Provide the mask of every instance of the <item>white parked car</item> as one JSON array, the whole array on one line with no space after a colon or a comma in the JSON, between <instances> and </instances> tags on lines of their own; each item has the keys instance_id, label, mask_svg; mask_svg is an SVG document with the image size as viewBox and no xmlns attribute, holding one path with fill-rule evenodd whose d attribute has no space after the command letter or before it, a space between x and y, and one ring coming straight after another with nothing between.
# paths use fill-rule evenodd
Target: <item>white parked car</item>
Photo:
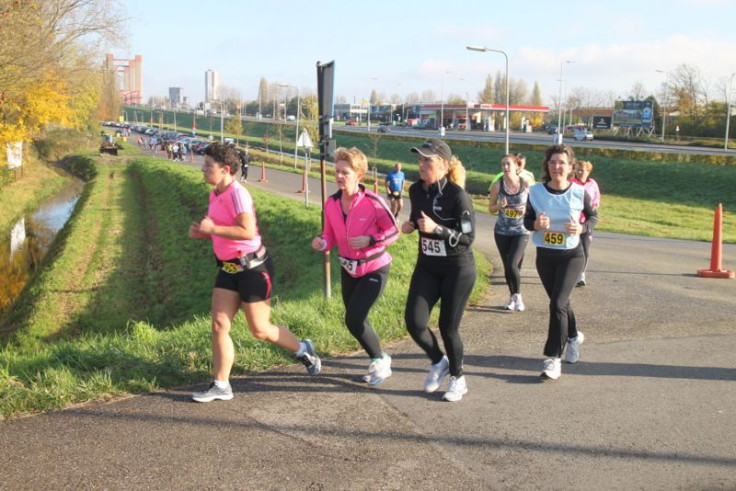
<instances>
[{"instance_id":1,"label":"white parked car","mask_svg":"<svg viewBox=\"0 0 736 491\"><path fill-rule=\"evenodd\" d=\"M575 129L574 132L573 136L576 141L592 141L594 138L592 131L585 129L586 130Z\"/></svg>"}]
</instances>

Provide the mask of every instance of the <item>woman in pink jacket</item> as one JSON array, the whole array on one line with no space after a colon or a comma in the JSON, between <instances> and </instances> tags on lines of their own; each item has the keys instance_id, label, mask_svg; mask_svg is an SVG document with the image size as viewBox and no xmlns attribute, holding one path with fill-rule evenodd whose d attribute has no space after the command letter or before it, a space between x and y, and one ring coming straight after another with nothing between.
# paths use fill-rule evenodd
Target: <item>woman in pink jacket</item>
<instances>
[{"instance_id":1,"label":"woman in pink jacket","mask_svg":"<svg viewBox=\"0 0 736 491\"><path fill-rule=\"evenodd\" d=\"M392 258L386 251L386 247L399 237L398 227L394 217L383 198L368 190L360 183L367 171L367 158L361 151L354 147L349 149L338 148L335 157L335 172L338 192L328 198L324 210L324 228L321 236L314 238L311 245L315 251L328 251L336 244L341 265L341 281L343 301L346 309L345 322L350 332L358 341L371 359L368 372L364 379L369 385L378 385L391 375L391 357L381 349L379 338L368 320L369 310L381 295L387 281Z\"/></svg>"},{"instance_id":2,"label":"woman in pink jacket","mask_svg":"<svg viewBox=\"0 0 736 491\"><path fill-rule=\"evenodd\" d=\"M588 161L577 161L574 170L574 177L570 177L570 181L578 184L584 187L585 191L590 197L593 208L597 210L600 206L601 196L600 190L596 180L589 177L593 170L593 164ZM585 272L589 260L590 246L593 239L592 231L581 234L581 241L585 258L585 265L576 283L576 287L582 287L586 286L586 279ZM585 223L585 217L581 215L580 223Z\"/></svg>"}]
</instances>

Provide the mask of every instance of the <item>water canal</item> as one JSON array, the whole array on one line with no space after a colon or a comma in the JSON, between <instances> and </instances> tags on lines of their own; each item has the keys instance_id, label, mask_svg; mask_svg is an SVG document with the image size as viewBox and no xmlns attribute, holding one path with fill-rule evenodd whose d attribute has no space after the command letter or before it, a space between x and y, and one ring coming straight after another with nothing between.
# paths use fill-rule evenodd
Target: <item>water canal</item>
<instances>
[{"instance_id":1,"label":"water canal","mask_svg":"<svg viewBox=\"0 0 736 491\"><path fill-rule=\"evenodd\" d=\"M81 195L84 185L82 181L75 179L58 193L44 201L35 212L28 214L16 222L0 240L0 316L19 294L40 266L42 260L51 247L56 236L69 219Z\"/></svg>"}]
</instances>

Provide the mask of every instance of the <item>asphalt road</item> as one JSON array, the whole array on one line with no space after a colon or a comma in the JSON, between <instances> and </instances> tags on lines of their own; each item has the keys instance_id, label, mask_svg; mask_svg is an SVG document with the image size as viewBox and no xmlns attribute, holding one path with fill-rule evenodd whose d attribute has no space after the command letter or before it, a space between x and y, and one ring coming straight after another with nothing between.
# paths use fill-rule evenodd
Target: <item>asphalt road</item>
<instances>
[{"instance_id":1,"label":"asphalt road","mask_svg":"<svg viewBox=\"0 0 736 491\"><path fill-rule=\"evenodd\" d=\"M723 155L736 156L736 150L725 151L722 147L716 148L663 144L605 140L577 141L571 136L564 136L564 143L574 147L609 148L647 152L676 153L712 155ZM499 142L505 142L505 131L486 132L474 131L470 132L462 131L446 131L446 137L458 140L465 140ZM509 139L511 144L525 144L550 145L554 143L554 136L543 133L524 133L511 131ZM391 127L390 134L417 137L437 137L439 131L428 129L420 129L400 127ZM368 132L367 126L337 126L337 130L354 132ZM371 132L376 132L377 125L372 125Z\"/></svg>"},{"instance_id":2,"label":"asphalt road","mask_svg":"<svg viewBox=\"0 0 736 491\"><path fill-rule=\"evenodd\" d=\"M410 339L391 345L395 374L378 388L370 389L359 381L368 364L362 354L325 359L323 375L311 379L296 365L234 379L235 400L224 403L198 404L189 401L190 387L69 409L0 425L0 489L214 489L736 489L736 378L734 313L736 309L736 281L697 278L695 271L708 265L711 244L596 233L588 272L589 286L575 290L572 301L585 339L579 364L564 366L561 380L542 383L538 379L547 324L547 300L535 271L533 247L527 248L522 291L528 310L520 314L501 310L507 294L500 267L493 275L491 288L483 302L468 309L461 328L466 348L465 366L470 392L461 402L452 404L420 391L429 363ZM294 206L302 206L299 176L268 170L266 184L253 181L248 185L299 199ZM498 265L490 216L479 215L476 248ZM736 247L725 246L724 267L735 268ZM251 178L258 178L257 166L252 166Z\"/></svg>"}]
</instances>

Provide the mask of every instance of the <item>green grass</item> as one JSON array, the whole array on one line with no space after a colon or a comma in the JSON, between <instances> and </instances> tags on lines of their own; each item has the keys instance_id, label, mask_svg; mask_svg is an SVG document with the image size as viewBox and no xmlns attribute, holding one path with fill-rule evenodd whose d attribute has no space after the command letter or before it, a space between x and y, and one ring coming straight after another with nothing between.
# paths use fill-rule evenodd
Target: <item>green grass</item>
<instances>
[{"instance_id":1,"label":"green grass","mask_svg":"<svg viewBox=\"0 0 736 491\"><path fill-rule=\"evenodd\" d=\"M100 159L98 177L88 184L81 202L38 274L0 327L7 332L0 341L0 420L21 414L60 408L76 403L203 381L211 377L210 326L209 304L215 271L210 242L187 239L188 224L206 211L209 188L202 181L199 170L151 157L133 157L127 166L121 157ZM333 258L331 266L333 298L323 298L321 259L308 245L320 229L320 210L314 207L306 209L301 203L253 190L260 228L277 267L273 320L292 329L298 336L313 338L322 353L344 353L360 348L344 326L338 266ZM383 341L404 337L403 311L408 283L416 257L416 235L403 237L389 249L394 258L388 287L370 316ZM237 351L234 373L244 373L294 361L288 353L252 338L241 315L237 317L232 332ZM487 287L488 262L479 256L479 277L473 299L477 301Z\"/></svg>"}]
</instances>

